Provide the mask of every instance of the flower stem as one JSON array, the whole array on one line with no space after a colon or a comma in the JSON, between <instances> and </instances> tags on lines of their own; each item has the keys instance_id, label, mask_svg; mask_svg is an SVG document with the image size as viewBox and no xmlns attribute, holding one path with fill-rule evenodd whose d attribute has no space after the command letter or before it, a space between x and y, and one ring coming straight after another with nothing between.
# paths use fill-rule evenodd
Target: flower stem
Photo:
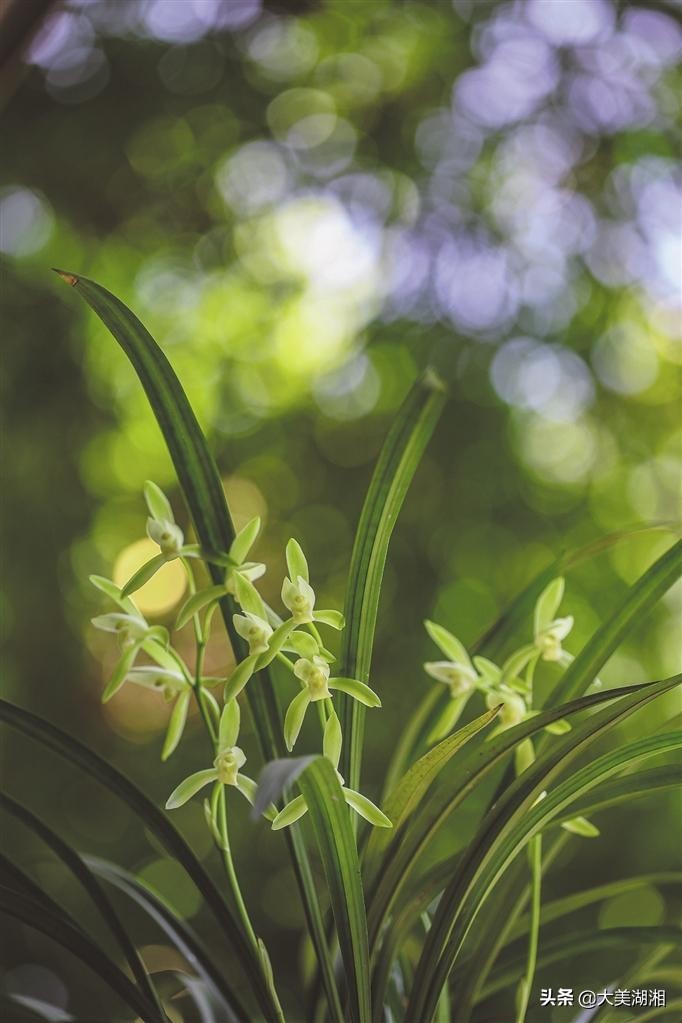
<instances>
[{"instance_id":1,"label":"flower stem","mask_svg":"<svg viewBox=\"0 0 682 1023\"><path fill-rule=\"evenodd\" d=\"M225 787L221 786L217 791L218 798L217 813L218 828L221 836L223 861L237 909L245 931L256 952L258 952L258 941L249 916L237 878L232 857L227 824Z\"/></svg>"},{"instance_id":2,"label":"flower stem","mask_svg":"<svg viewBox=\"0 0 682 1023\"><path fill-rule=\"evenodd\" d=\"M199 710L215 751L217 740L217 736L214 724L206 707L201 681L203 670L204 659L208 636L201 626L200 616L196 613L193 617L193 623L196 645L196 651L193 687L196 700ZM188 587L192 596L196 593L196 585L192 569L187 559L183 558L182 562L188 579Z\"/></svg>"},{"instance_id":3,"label":"flower stem","mask_svg":"<svg viewBox=\"0 0 682 1023\"><path fill-rule=\"evenodd\" d=\"M529 847L529 856L531 868L531 894L529 940L526 972L520 987L521 992L517 1009L516 1023L524 1023L528 1007L536 967L540 922L542 865L542 836L538 834L532 838Z\"/></svg>"},{"instance_id":4,"label":"flower stem","mask_svg":"<svg viewBox=\"0 0 682 1023\"><path fill-rule=\"evenodd\" d=\"M536 966L540 923L542 867L542 835L538 834L531 839L528 849L531 877L531 894L528 950L526 972L519 988L516 1023L525 1023ZM535 669L538 659L537 657L527 666L526 679L528 689L527 706L532 709L533 701L533 686Z\"/></svg>"},{"instance_id":5,"label":"flower stem","mask_svg":"<svg viewBox=\"0 0 682 1023\"><path fill-rule=\"evenodd\" d=\"M271 973L265 964L260 944L249 916L237 877L232 857L227 824L226 799L225 786L220 786L217 790L218 801L217 810L217 818L221 841L223 862L238 913L248 939L252 945L267 984L273 999L275 1010L280 1023L285 1023L283 1011L278 998Z\"/></svg>"}]
</instances>

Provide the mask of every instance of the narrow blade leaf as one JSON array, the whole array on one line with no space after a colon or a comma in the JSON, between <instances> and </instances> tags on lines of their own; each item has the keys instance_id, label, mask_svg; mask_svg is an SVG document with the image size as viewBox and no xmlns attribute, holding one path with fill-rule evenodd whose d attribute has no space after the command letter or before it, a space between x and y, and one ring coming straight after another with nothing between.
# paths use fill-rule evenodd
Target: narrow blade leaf
<instances>
[{"instance_id":1,"label":"narrow blade leaf","mask_svg":"<svg viewBox=\"0 0 682 1023\"><path fill-rule=\"evenodd\" d=\"M155 836L169 853L184 869L203 897L206 905L213 915L233 948L245 972L266 1019L276 1021L276 1011L264 985L260 967L221 894L186 842L164 814L124 775L78 741L46 721L5 701L0 699L0 720L72 763L126 804L129 808Z\"/></svg>"},{"instance_id":2,"label":"narrow blade leaf","mask_svg":"<svg viewBox=\"0 0 682 1023\"><path fill-rule=\"evenodd\" d=\"M221 1004L223 1011L230 1013L230 1021L247 1020L247 1014L230 988L225 978L190 926L175 915L162 900L137 880L131 873L112 863L93 857L86 857L85 861L92 871L109 884L122 892L144 910L148 917L154 921L177 949L188 961Z\"/></svg>"},{"instance_id":3,"label":"narrow blade leaf","mask_svg":"<svg viewBox=\"0 0 682 1023\"><path fill-rule=\"evenodd\" d=\"M364 503L353 549L344 612L346 622L341 653L341 674L367 683L369 678L380 590L390 537L410 483L442 411L447 394L444 384L432 370L427 370L412 388L398 413L383 445ZM351 698L345 697L341 699L341 720L345 740L341 770L351 789L359 788L365 709Z\"/></svg>"},{"instance_id":4,"label":"narrow blade leaf","mask_svg":"<svg viewBox=\"0 0 682 1023\"><path fill-rule=\"evenodd\" d=\"M298 784L305 799L324 869L347 983L349 1019L353 1023L369 1023L371 1015L368 940L365 910L357 852L343 793L334 768L324 757L315 757L298 777Z\"/></svg>"}]
</instances>

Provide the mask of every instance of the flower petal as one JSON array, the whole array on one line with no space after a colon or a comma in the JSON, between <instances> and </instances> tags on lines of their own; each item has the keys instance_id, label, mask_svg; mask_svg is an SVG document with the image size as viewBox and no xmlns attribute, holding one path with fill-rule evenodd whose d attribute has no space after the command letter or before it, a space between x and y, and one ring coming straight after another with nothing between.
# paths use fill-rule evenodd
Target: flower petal
<instances>
[{"instance_id":1,"label":"flower petal","mask_svg":"<svg viewBox=\"0 0 682 1023\"><path fill-rule=\"evenodd\" d=\"M291 580L297 580L300 576L307 582L309 582L309 569L308 564L300 544L292 537L288 542L286 548L286 559L289 576Z\"/></svg>"},{"instance_id":2,"label":"flower petal","mask_svg":"<svg viewBox=\"0 0 682 1023\"><path fill-rule=\"evenodd\" d=\"M345 619L343 614L337 610L330 609L328 610L316 610L313 615L314 620L327 625L339 631L344 629L345 625Z\"/></svg>"},{"instance_id":3,"label":"flower petal","mask_svg":"<svg viewBox=\"0 0 682 1023\"><path fill-rule=\"evenodd\" d=\"M345 693L364 705L372 708L381 707L381 701L377 694L367 685L355 679L339 677L341 678L330 678L328 684L329 688L341 691Z\"/></svg>"},{"instance_id":4,"label":"flower petal","mask_svg":"<svg viewBox=\"0 0 682 1023\"><path fill-rule=\"evenodd\" d=\"M559 719L544 727L545 732L556 735L563 735L570 731L572 726L568 720L564 719Z\"/></svg>"},{"instance_id":5,"label":"flower petal","mask_svg":"<svg viewBox=\"0 0 682 1023\"><path fill-rule=\"evenodd\" d=\"M343 792L346 803L357 813L371 824L378 827L392 828L393 825L391 821L373 802L359 792L343 787Z\"/></svg>"},{"instance_id":6,"label":"flower petal","mask_svg":"<svg viewBox=\"0 0 682 1023\"><path fill-rule=\"evenodd\" d=\"M112 674L109 679L101 698L103 703L108 702L124 683L138 653L142 642L138 641L126 648L116 665Z\"/></svg>"},{"instance_id":7,"label":"flower petal","mask_svg":"<svg viewBox=\"0 0 682 1023\"><path fill-rule=\"evenodd\" d=\"M246 525L239 530L231 544L229 552L229 556L236 564L241 565L246 559L250 550L258 536L261 526L261 521L260 517L256 516L249 521Z\"/></svg>"},{"instance_id":8,"label":"flower petal","mask_svg":"<svg viewBox=\"0 0 682 1023\"><path fill-rule=\"evenodd\" d=\"M433 726L427 737L426 742L429 746L443 739L452 729L458 721L470 697L470 694L465 694L449 700Z\"/></svg>"},{"instance_id":9,"label":"flower petal","mask_svg":"<svg viewBox=\"0 0 682 1023\"><path fill-rule=\"evenodd\" d=\"M293 699L288 708L286 713L284 725L284 736L287 749L291 751L299 735L310 700L307 689L304 689Z\"/></svg>"},{"instance_id":10,"label":"flower petal","mask_svg":"<svg viewBox=\"0 0 682 1023\"><path fill-rule=\"evenodd\" d=\"M270 664L286 644L294 627L293 621L290 619L281 623L269 637L267 651L260 655L258 665L259 669Z\"/></svg>"},{"instance_id":11,"label":"flower petal","mask_svg":"<svg viewBox=\"0 0 682 1023\"><path fill-rule=\"evenodd\" d=\"M240 727L240 711L239 704L235 698L225 703L220 719L218 741L219 739L219 749L224 749L232 747L236 745Z\"/></svg>"},{"instance_id":12,"label":"flower petal","mask_svg":"<svg viewBox=\"0 0 682 1023\"><path fill-rule=\"evenodd\" d=\"M183 604L178 613L175 626L176 629L183 628L192 617L208 605L214 602L218 602L227 592L223 584L209 587L191 595Z\"/></svg>"},{"instance_id":13,"label":"flower petal","mask_svg":"<svg viewBox=\"0 0 682 1023\"><path fill-rule=\"evenodd\" d=\"M123 596L129 596L142 586L164 566L168 560L165 554L154 554L154 556L132 575L121 591Z\"/></svg>"},{"instance_id":14,"label":"flower petal","mask_svg":"<svg viewBox=\"0 0 682 1023\"><path fill-rule=\"evenodd\" d=\"M466 665L471 668L473 667L470 659L465 647L456 637L443 627L433 622L426 620L424 624L429 635L434 642L448 659Z\"/></svg>"},{"instance_id":15,"label":"flower petal","mask_svg":"<svg viewBox=\"0 0 682 1023\"><path fill-rule=\"evenodd\" d=\"M561 827L565 830L569 832L580 836L589 838L598 837L600 833L599 829L590 821L583 817L578 817L562 822Z\"/></svg>"},{"instance_id":16,"label":"flower petal","mask_svg":"<svg viewBox=\"0 0 682 1023\"><path fill-rule=\"evenodd\" d=\"M299 795L284 807L275 817L272 823L272 830L279 830L292 824L298 820L306 813L308 808L302 795Z\"/></svg>"},{"instance_id":17,"label":"flower petal","mask_svg":"<svg viewBox=\"0 0 682 1023\"><path fill-rule=\"evenodd\" d=\"M291 632L283 649L299 654L300 657L310 659L319 653L319 645L316 639L311 635L301 630Z\"/></svg>"},{"instance_id":18,"label":"flower petal","mask_svg":"<svg viewBox=\"0 0 682 1023\"><path fill-rule=\"evenodd\" d=\"M241 573L236 569L231 573L234 584L236 598L243 610L254 614L264 620L268 617L266 611L263 601L258 592L250 581Z\"/></svg>"},{"instance_id":19,"label":"flower petal","mask_svg":"<svg viewBox=\"0 0 682 1023\"><path fill-rule=\"evenodd\" d=\"M501 681L505 682L509 679L519 675L531 661L539 656L539 652L536 646L532 644L528 644L513 653L504 663L502 667L501 677Z\"/></svg>"},{"instance_id":20,"label":"flower petal","mask_svg":"<svg viewBox=\"0 0 682 1023\"><path fill-rule=\"evenodd\" d=\"M102 592L112 600L126 613L135 616L139 615L137 608L131 599L122 597L120 588L110 580L98 575L89 575L89 580L96 588Z\"/></svg>"},{"instance_id":21,"label":"flower petal","mask_svg":"<svg viewBox=\"0 0 682 1023\"><path fill-rule=\"evenodd\" d=\"M483 656L478 655L473 657L473 663L475 668L481 677L483 684L495 685L500 683L501 675L501 670L494 662Z\"/></svg>"},{"instance_id":22,"label":"flower petal","mask_svg":"<svg viewBox=\"0 0 682 1023\"><path fill-rule=\"evenodd\" d=\"M192 774L183 780L173 791L166 802L165 807L168 810L176 809L184 804L202 788L213 781L217 780L217 771L213 768L199 771Z\"/></svg>"},{"instance_id":23,"label":"flower petal","mask_svg":"<svg viewBox=\"0 0 682 1023\"><path fill-rule=\"evenodd\" d=\"M175 750L182 736L186 722L191 695L191 691L187 690L179 695L175 702L170 719L161 755L161 760L166 761Z\"/></svg>"},{"instance_id":24,"label":"flower petal","mask_svg":"<svg viewBox=\"0 0 682 1023\"><path fill-rule=\"evenodd\" d=\"M536 636L550 625L563 598L565 583L563 577L558 577L548 584L537 599L534 610L534 632Z\"/></svg>"},{"instance_id":25,"label":"flower petal","mask_svg":"<svg viewBox=\"0 0 682 1023\"><path fill-rule=\"evenodd\" d=\"M323 739L323 754L331 762L335 769L339 769L338 768L342 746L342 732L340 722L334 710L332 709L325 725Z\"/></svg>"},{"instance_id":26,"label":"flower petal","mask_svg":"<svg viewBox=\"0 0 682 1023\"><path fill-rule=\"evenodd\" d=\"M171 505L168 499L160 487L152 481L149 480L145 482L143 490L145 501L150 515L157 520L165 520L174 524L174 517Z\"/></svg>"},{"instance_id":27,"label":"flower petal","mask_svg":"<svg viewBox=\"0 0 682 1023\"><path fill-rule=\"evenodd\" d=\"M227 703L234 699L244 688L252 676L258 659L258 655L250 655L237 665L226 683L224 693L224 701Z\"/></svg>"},{"instance_id":28,"label":"flower petal","mask_svg":"<svg viewBox=\"0 0 682 1023\"><path fill-rule=\"evenodd\" d=\"M151 517L147 519L146 531L149 538L160 547L162 553L170 558L179 556L184 543L184 535L181 529L175 523L166 521L159 521Z\"/></svg>"}]
</instances>

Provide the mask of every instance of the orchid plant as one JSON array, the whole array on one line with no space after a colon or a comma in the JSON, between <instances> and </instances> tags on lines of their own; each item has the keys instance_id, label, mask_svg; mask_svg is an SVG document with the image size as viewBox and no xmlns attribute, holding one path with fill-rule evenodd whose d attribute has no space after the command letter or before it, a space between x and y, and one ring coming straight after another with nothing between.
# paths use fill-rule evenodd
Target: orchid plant
<instances>
[{"instance_id":1,"label":"orchid plant","mask_svg":"<svg viewBox=\"0 0 682 1023\"><path fill-rule=\"evenodd\" d=\"M349 568L344 609L319 609L307 558L295 538L286 543L286 569L278 607L270 607L260 592L267 565L251 558L262 524L255 517L235 534L218 473L183 389L160 348L130 310L95 282L60 271L63 280L80 292L133 361L163 433L184 495L191 525L155 483L144 484L148 536L159 549L122 587L99 575L90 578L110 604L92 623L111 637L117 654L101 699L115 701L122 686L155 691L171 708L160 753L168 783L167 815L101 756L40 717L0 700L0 720L76 766L124 804L195 885L231 953L226 958L190 926L131 873L114 864L81 855L15 799L0 795L2 807L46 842L91 898L121 950L117 960L85 927L8 860L0 890L0 909L62 944L106 986L110 1018L147 1023L295 1023L473 1023L498 1016L525 1023L538 1005L537 980L558 958L580 955L581 944L563 924L571 912L600 904L605 886L575 892L546 906L544 883L565 843L600 834L592 819L605 807L680 783L672 757L682 746L682 734L669 726L604 746L600 741L644 707L678 688L682 676L606 689L597 676L620 642L681 575L682 541L668 546L579 650L572 615L559 613L565 597L564 571L625 539L621 534L561 558L561 568L541 572L475 645L457 639L458 623L425 623L440 660L426 660L427 689L419 697L414 664L387 687L373 652L384 565L401 503L446 401L448 387L431 367L416 381L389 430L360 515ZM252 921L249 893L242 893L232 803L234 791L251 806L252 828L268 827L261 840L276 843L281 830L304 911L308 972L288 985ZM362 778L365 724L409 680L410 714L395 740L381 798L377 778ZM183 957L184 971L152 973L102 884L133 900ZM182 564L188 591L172 622L147 621L136 602L138 590L171 560ZM671 973L670 955L680 936L667 924L646 927L647 955L623 960L621 987ZM226 878L218 883L174 825L186 802L202 797L206 828ZM221 619L235 655L225 672L207 673L205 654ZM606 887L610 896L674 880L669 873L615 877ZM205 736L205 755L189 774L182 760L185 735L199 727ZM632 949L637 920L627 933L600 931L605 941ZM253 755L242 723L246 712L260 749ZM40 1018L75 1019L50 1005ZM657 767L640 769L653 756Z\"/></svg>"}]
</instances>

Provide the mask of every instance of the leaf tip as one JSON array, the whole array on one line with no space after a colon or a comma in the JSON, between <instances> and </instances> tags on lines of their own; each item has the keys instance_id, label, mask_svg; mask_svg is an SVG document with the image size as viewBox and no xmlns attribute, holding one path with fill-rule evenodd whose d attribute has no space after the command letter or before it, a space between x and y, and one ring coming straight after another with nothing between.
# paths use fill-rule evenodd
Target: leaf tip
<instances>
[{"instance_id":1,"label":"leaf tip","mask_svg":"<svg viewBox=\"0 0 682 1023\"><path fill-rule=\"evenodd\" d=\"M59 275L67 284L73 287L77 285L80 279L75 275L69 272L53 267L53 271Z\"/></svg>"},{"instance_id":2,"label":"leaf tip","mask_svg":"<svg viewBox=\"0 0 682 1023\"><path fill-rule=\"evenodd\" d=\"M434 367L429 365L426 368L423 375L423 383L425 387L431 390L447 393L448 389L446 382Z\"/></svg>"}]
</instances>

